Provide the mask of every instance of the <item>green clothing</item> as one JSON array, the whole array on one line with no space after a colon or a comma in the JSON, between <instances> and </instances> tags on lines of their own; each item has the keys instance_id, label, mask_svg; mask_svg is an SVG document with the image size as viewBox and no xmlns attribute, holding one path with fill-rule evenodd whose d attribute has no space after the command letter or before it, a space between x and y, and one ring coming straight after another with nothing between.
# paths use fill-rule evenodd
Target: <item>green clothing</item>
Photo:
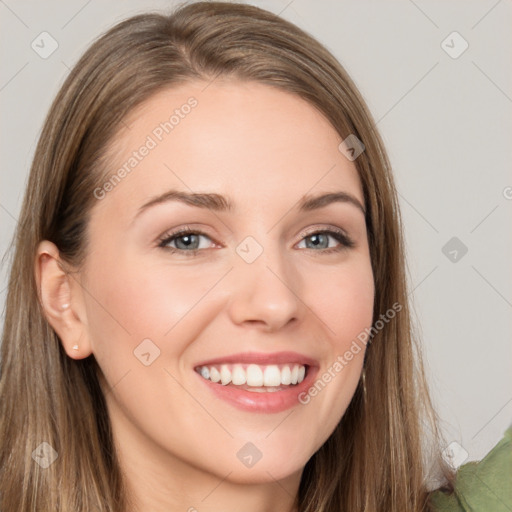
<instances>
[{"instance_id":1,"label":"green clothing","mask_svg":"<svg viewBox=\"0 0 512 512\"><path fill-rule=\"evenodd\" d=\"M504 436L492 450L480 461L469 462L459 467L455 482L455 492L449 495L439 490L433 492L431 496L431 502L436 512L512 512L512 425L506 431Z\"/></svg>"}]
</instances>

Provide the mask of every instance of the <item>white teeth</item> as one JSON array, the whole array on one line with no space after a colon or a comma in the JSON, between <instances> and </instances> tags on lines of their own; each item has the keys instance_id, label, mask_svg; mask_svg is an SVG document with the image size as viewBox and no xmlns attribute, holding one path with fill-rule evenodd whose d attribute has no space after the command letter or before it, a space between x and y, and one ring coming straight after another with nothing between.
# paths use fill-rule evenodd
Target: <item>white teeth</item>
<instances>
[{"instance_id":1,"label":"white teeth","mask_svg":"<svg viewBox=\"0 0 512 512\"><path fill-rule=\"evenodd\" d=\"M212 366L203 366L197 369L201 376L207 380L224 385L230 384L239 386L246 385L254 388L254 391L260 391L255 388L265 388L268 391L278 391L280 386L296 385L304 380L306 371L306 367L300 364L272 365L262 366L255 364L250 364L245 367L241 364L228 365L227 364Z\"/></svg>"},{"instance_id":2,"label":"white teeth","mask_svg":"<svg viewBox=\"0 0 512 512\"><path fill-rule=\"evenodd\" d=\"M220 373L221 381L222 385L226 385L230 383L231 381L231 372L227 366L222 364Z\"/></svg>"},{"instance_id":3,"label":"white teeth","mask_svg":"<svg viewBox=\"0 0 512 512\"><path fill-rule=\"evenodd\" d=\"M263 372L259 366L254 364L250 364L246 370L247 380L247 385L250 386L258 387L263 385Z\"/></svg>"},{"instance_id":4,"label":"white teeth","mask_svg":"<svg viewBox=\"0 0 512 512\"><path fill-rule=\"evenodd\" d=\"M210 374L209 378L212 382L216 383L220 381L221 380L221 376L219 371L215 367L211 366L213 367L210 367Z\"/></svg>"},{"instance_id":5,"label":"white teeth","mask_svg":"<svg viewBox=\"0 0 512 512\"><path fill-rule=\"evenodd\" d=\"M251 388L248 388L247 391L261 393L274 392L279 391L282 389L279 387L255 387Z\"/></svg>"},{"instance_id":6,"label":"white teeth","mask_svg":"<svg viewBox=\"0 0 512 512\"><path fill-rule=\"evenodd\" d=\"M298 380L298 367L296 366L294 366L291 372L291 384L297 384Z\"/></svg>"},{"instance_id":7,"label":"white teeth","mask_svg":"<svg viewBox=\"0 0 512 512\"><path fill-rule=\"evenodd\" d=\"M264 383L263 381L264 386L279 386L281 383L281 374L279 368L275 365L270 365L265 368L264 374Z\"/></svg>"},{"instance_id":8,"label":"white teeth","mask_svg":"<svg viewBox=\"0 0 512 512\"><path fill-rule=\"evenodd\" d=\"M291 371L289 366L285 366L281 371L281 383L284 385L289 385L291 382Z\"/></svg>"},{"instance_id":9,"label":"white teeth","mask_svg":"<svg viewBox=\"0 0 512 512\"><path fill-rule=\"evenodd\" d=\"M242 366L238 365L235 365L233 369L231 377L232 379L232 383L235 385L241 385L245 384L247 379L245 371L244 371Z\"/></svg>"}]
</instances>

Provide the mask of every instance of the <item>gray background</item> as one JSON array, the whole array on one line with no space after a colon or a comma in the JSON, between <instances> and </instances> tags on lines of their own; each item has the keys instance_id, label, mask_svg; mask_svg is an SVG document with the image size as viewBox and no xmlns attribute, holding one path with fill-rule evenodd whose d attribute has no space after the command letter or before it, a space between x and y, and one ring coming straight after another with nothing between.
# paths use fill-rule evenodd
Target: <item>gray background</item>
<instances>
[{"instance_id":1,"label":"gray background","mask_svg":"<svg viewBox=\"0 0 512 512\"><path fill-rule=\"evenodd\" d=\"M278 0L249 2L277 13L314 35L334 53L357 83L377 121L394 168L404 221L413 305L419 324L431 387L447 441L460 443L458 461L480 459L499 440L512 418L511 354L512 310L512 231L510 223L512 211L511 138L512 130L511 1L335 1ZM1 73L0 82L1 128L0 249L3 255L15 228L29 166L46 112L70 68L95 37L123 18L147 10L168 10L177 3L169 1L28 1L0 0ZM58 42L57 50L45 60L31 48L45 30ZM0 303L4 307L7 267L1 266ZM457 59L450 56L462 48L463 41L448 35L456 30L470 46ZM442 248L455 236L457 245ZM469 249L463 256L460 243Z\"/></svg>"}]
</instances>

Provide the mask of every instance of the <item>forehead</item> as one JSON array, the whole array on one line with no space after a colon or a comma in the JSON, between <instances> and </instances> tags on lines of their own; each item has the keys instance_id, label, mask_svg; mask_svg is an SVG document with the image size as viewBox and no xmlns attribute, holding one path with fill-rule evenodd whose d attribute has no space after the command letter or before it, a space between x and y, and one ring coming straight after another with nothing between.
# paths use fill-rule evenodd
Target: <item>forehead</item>
<instances>
[{"instance_id":1,"label":"forehead","mask_svg":"<svg viewBox=\"0 0 512 512\"><path fill-rule=\"evenodd\" d=\"M125 211L137 208L150 197L167 189L178 189L190 192L215 192L232 197L236 207L263 206L264 200L290 204L306 194L318 191L343 190L351 193L364 203L360 181L354 163L345 158L338 148L341 138L326 118L312 105L295 95L264 84L238 81L215 81L209 84L205 82L189 83L164 90L147 100L129 115L111 146L112 164L106 179L117 174L102 205Z\"/></svg>"}]
</instances>

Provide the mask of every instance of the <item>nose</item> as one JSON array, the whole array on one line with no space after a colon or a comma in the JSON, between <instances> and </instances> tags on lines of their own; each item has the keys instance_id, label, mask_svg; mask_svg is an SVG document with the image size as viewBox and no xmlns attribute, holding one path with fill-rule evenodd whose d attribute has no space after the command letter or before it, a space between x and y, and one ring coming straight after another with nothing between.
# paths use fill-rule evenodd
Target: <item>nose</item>
<instances>
[{"instance_id":1,"label":"nose","mask_svg":"<svg viewBox=\"0 0 512 512\"><path fill-rule=\"evenodd\" d=\"M256 325L266 331L273 331L281 329L288 324L297 323L300 319L306 307L300 297L301 280L294 268L279 249L271 249L267 247L255 261L248 263L236 255L235 268L230 277L231 289L228 312L233 322L238 325Z\"/></svg>"}]
</instances>

